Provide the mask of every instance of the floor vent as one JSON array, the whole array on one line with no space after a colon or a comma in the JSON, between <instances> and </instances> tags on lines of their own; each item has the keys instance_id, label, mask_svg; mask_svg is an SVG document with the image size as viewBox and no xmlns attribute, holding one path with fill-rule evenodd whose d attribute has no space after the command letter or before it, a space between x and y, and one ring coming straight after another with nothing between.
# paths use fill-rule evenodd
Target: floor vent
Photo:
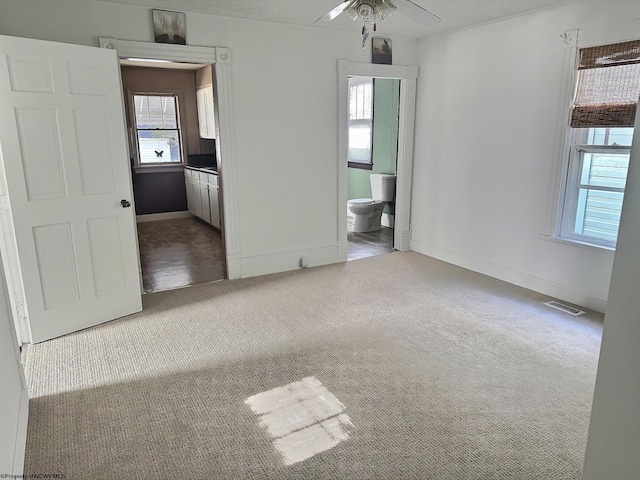
<instances>
[{"instance_id":1,"label":"floor vent","mask_svg":"<svg viewBox=\"0 0 640 480\"><path fill-rule=\"evenodd\" d=\"M570 306L556 301L550 301L543 304L556 309L557 309L574 316L578 316L584 314L585 312L576 308Z\"/></svg>"}]
</instances>

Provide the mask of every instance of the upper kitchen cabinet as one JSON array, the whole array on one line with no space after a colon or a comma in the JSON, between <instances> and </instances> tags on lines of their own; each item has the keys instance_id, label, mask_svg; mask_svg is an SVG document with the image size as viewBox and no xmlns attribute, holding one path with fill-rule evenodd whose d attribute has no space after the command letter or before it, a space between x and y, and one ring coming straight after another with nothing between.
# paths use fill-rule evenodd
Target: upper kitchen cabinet
<instances>
[{"instance_id":1,"label":"upper kitchen cabinet","mask_svg":"<svg viewBox=\"0 0 640 480\"><path fill-rule=\"evenodd\" d=\"M197 106L199 126L200 137L207 139L215 139L215 120L213 94L213 89L211 85L203 88L199 88L196 93L197 99Z\"/></svg>"},{"instance_id":2,"label":"upper kitchen cabinet","mask_svg":"<svg viewBox=\"0 0 640 480\"><path fill-rule=\"evenodd\" d=\"M206 66L196 71L196 82L197 88L196 95L200 137L206 139L216 139L213 82L213 71L211 66Z\"/></svg>"}]
</instances>

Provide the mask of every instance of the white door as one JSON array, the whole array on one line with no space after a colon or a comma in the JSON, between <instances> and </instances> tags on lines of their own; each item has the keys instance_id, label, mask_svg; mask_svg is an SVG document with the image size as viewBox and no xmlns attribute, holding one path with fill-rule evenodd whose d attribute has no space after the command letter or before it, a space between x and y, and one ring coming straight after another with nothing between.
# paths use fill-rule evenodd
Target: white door
<instances>
[{"instance_id":1,"label":"white door","mask_svg":"<svg viewBox=\"0 0 640 480\"><path fill-rule=\"evenodd\" d=\"M130 165L127 150L118 61L115 51L14 37L0 36L0 152L2 159L3 181L8 197L33 342L38 342L91 326L141 310L141 289L138 271L137 233L132 198Z\"/></svg>"}]
</instances>

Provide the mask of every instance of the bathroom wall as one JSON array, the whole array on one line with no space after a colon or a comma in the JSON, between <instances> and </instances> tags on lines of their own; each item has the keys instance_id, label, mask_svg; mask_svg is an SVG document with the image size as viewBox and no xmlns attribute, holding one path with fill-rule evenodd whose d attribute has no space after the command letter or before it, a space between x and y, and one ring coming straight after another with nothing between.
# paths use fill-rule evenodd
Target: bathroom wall
<instances>
[{"instance_id":1,"label":"bathroom wall","mask_svg":"<svg viewBox=\"0 0 640 480\"><path fill-rule=\"evenodd\" d=\"M368 170L353 168L348 168L348 198L371 198L371 191L369 177L371 173L396 173L397 147L399 86L399 80L387 79L376 79L374 95L374 124L373 147L373 170Z\"/></svg>"}]
</instances>

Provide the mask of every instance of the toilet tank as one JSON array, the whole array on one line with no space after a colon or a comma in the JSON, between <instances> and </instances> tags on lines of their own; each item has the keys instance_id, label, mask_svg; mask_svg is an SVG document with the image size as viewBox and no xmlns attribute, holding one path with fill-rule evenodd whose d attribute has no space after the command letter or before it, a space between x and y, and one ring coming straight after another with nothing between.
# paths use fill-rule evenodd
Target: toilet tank
<instances>
[{"instance_id":1,"label":"toilet tank","mask_svg":"<svg viewBox=\"0 0 640 480\"><path fill-rule=\"evenodd\" d=\"M393 201L395 192L396 176L389 174L370 174L370 181L373 201L383 201L388 202Z\"/></svg>"}]
</instances>

